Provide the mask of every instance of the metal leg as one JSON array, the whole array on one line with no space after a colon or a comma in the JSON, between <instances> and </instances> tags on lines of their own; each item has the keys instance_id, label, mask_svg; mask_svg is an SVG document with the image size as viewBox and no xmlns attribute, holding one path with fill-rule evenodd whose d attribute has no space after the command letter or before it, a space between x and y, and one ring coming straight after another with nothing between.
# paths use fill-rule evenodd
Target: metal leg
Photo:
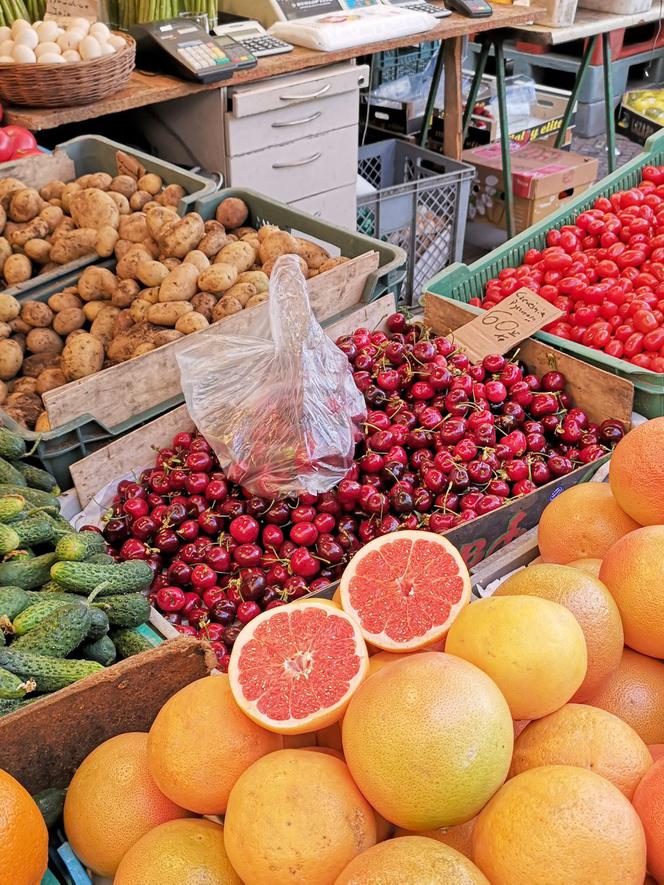
<instances>
[{"instance_id":1,"label":"metal leg","mask_svg":"<svg viewBox=\"0 0 664 885\"><path fill-rule=\"evenodd\" d=\"M484 74L486 63L490 53L491 43L487 40L483 40L479 57L476 66L474 75L464 111L463 115L462 132L462 141L465 141L473 109L475 105L481 82L482 77Z\"/></svg>"},{"instance_id":2,"label":"metal leg","mask_svg":"<svg viewBox=\"0 0 664 885\"><path fill-rule=\"evenodd\" d=\"M566 134L574 109L579 91L593 52L600 35L595 35L589 41L584 51L581 63L576 76L572 91L565 110L561 127L556 138L555 143L555 148L561 148L564 144Z\"/></svg>"},{"instance_id":3,"label":"metal leg","mask_svg":"<svg viewBox=\"0 0 664 885\"><path fill-rule=\"evenodd\" d=\"M616 160L615 132L614 111L613 86L611 68L611 53L609 33L602 33L603 61L603 70L607 141L608 159L608 169L610 173L615 170Z\"/></svg>"},{"instance_id":4,"label":"metal leg","mask_svg":"<svg viewBox=\"0 0 664 885\"><path fill-rule=\"evenodd\" d=\"M439 48L432 80L426 107L420 139L420 147L426 147L431 117L435 106L435 101L439 86L440 80L442 74L444 61L443 45L442 42Z\"/></svg>"},{"instance_id":5,"label":"metal leg","mask_svg":"<svg viewBox=\"0 0 664 885\"><path fill-rule=\"evenodd\" d=\"M503 49L503 41L501 36L496 35L492 37L495 47L496 69L496 78L499 118L503 177L505 196L505 207L506 229L508 240L514 236L514 227L512 214L513 206L513 192L511 172L510 142L509 125L506 103L505 68Z\"/></svg>"}]
</instances>

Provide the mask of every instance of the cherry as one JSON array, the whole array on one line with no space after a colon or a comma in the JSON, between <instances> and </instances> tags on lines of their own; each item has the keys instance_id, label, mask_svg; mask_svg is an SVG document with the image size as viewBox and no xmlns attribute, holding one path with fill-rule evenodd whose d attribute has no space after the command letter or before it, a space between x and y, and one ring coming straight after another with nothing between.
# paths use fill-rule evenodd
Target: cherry
<instances>
[{"instance_id":1,"label":"cherry","mask_svg":"<svg viewBox=\"0 0 664 885\"><path fill-rule=\"evenodd\" d=\"M555 396L550 393L536 393L530 405L530 412L534 417L539 418L545 416L554 414L558 408L558 402Z\"/></svg>"},{"instance_id":2,"label":"cherry","mask_svg":"<svg viewBox=\"0 0 664 885\"><path fill-rule=\"evenodd\" d=\"M318 556L324 561L331 564L337 564L343 561L345 557L343 549L331 534L321 534L318 539L316 545L316 551Z\"/></svg>"},{"instance_id":3,"label":"cherry","mask_svg":"<svg viewBox=\"0 0 664 885\"><path fill-rule=\"evenodd\" d=\"M313 522L300 522L294 524L290 531L289 536L292 541L299 546L303 546L308 547L313 545L316 541L319 534L318 530Z\"/></svg>"},{"instance_id":4,"label":"cherry","mask_svg":"<svg viewBox=\"0 0 664 885\"><path fill-rule=\"evenodd\" d=\"M232 519L229 526L229 531L232 537L240 544L250 544L257 540L260 530L259 522L251 516L243 514Z\"/></svg>"},{"instance_id":5,"label":"cherry","mask_svg":"<svg viewBox=\"0 0 664 885\"><path fill-rule=\"evenodd\" d=\"M157 530L157 523L152 517L147 515L145 516L141 516L133 521L131 528L132 535L136 538L144 541L149 539Z\"/></svg>"},{"instance_id":6,"label":"cherry","mask_svg":"<svg viewBox=\"0 0 664 885\"><path fill-rule=\"evenodd\" d=\"M135 497L126 499L122 508L125 513L133 520L147 515L149 511L149 506L145 498Z\"/></svg>"},{"instance_id":7,"label":"cherry","mask_svg":"<svg viewBox=\"0 0 664 885\"><path fill-rule=\"evenodd\" d=\"M203 602L209 609L213 609L218 602L227 600L227 596L224 590L217 586L213 586L204 591L202 595Z\"/></svg>"},{"instance_id":8,"label":"cherry","mask_svg":"<svg viewBox=\"0 0 664 885\"><path fill-rule=\"evenodd\" d=\"M466 468L469 479L475 484L482 485L488 483L492 476L492 470L490 466L487 462L480 460L475 460L468 463Z\"/></svg>"},{"instance_id":9,"label":"cherry","mask_svg":"<svg viewBox=\"0 0 664 885\"><path fill-rule=\"evenodd\" d=\"M278 548L283 543L284 537L282 530L277 525L268 524L263 529L261 535L262 544L266 548Z\"/></svg>"},{"instance_id":10,"label":"cherry","mask_svg":"<svg viewBox=\"0 0 664 885\"><path fill-rule=\"evenodd\" d=\"M120 556L124 559L146 559L148 555L148 551L144 543L136 538L130 538L125 541L120 549Z\"/></svg>"},{"instance_id":11,"label":"cherry","mask_svg":"<svg viewBox=\"0 0 664 885\"><path fill-rule=\"evenodd\" d=\"M272 504L265 514L264 517L267 523L278 525L280 526L286 524L290 518L290 512L288 506L283 502L277 502Z\"/></svg>"},{"instance_id":12,"label":"cherry","mask_svg":"<svg viewBox=\"0 0 664 885\"><path fill-rule=\"evenodd\" d=\"M192 434L184 431L181 431L174 435L172 442L172 446L174 450L183 449L190 449L193 439Z\"/></svg>"},{"instance_id":13,"label":"cherry","mask_svg":"<svg viewBox=\"0 0 664 885\"><path fill-rule=\"evenodd\" d=\"M178 559L172 561L167 571L167 576L171 583L181 586L185 586L190 583L192 570L190 565Z\"/></svg>"},{"instance_id":14,"label":"cherry","mask_svg":"<svg viewBox=\"0 0 664 885\"><path fill-rule=\"evenodd\" d=\"M163 554L174 554L180 548L180 542L178 536L172 529L165 528L159 530L154 537L153 542L155 547Z\"/></svg>"},{"instance_id":15,"label":"cherry","mask_svg":"<svg viewBox=\"0 0 664 885\"><path fill-rule=\"evenodd\" d=\"M191 583L193 588L199 592L209 589L216 585L217 575L209 565L200 563L194 566L191 576Z\"/></svg>"},{"instance_id":16,"label":"cherry","mask_svg":"<svg viewBox=\"0 0 664 885\"><path fill-rule=\"evenodd\" d=\"M205 493L208 483L208 476L204 473L196 472L198 473L192 473L187 476L185 482L185 488L188 494L192 495L196 494L196 495Z\"/></svg>"},{"instance_id":17,"label":"cherry","mask_svg":"<svg viewBox=\"0 0 664 885\"><path fill-rule=\"evenodd\" d=\"M488 381L485 386L486 397L490 403L497 404L503 403L507 397L507 390L504 383L500 381Z\"/></svg>"},{"instance_id":18,"label":"cherry","mask_svg":"<svg viewBox=\"0 0 664 885\"><path fill-rule=\"evenodd\" d=\"M261 548L257 545L252 543L250 544L241 544L233 550L233 559L240 567L254 567L260 564L262 553Z\"/></svg>"},{"instance_id":19,"label":"cherry","mask_svg":"<svg viewBox=\"0 0 664 885\"><path fill-rule=\"evenodd\" d=\"M210 480L205 489L205 498L209 501L222 501L226 499L228 495L228 485L226 481L221 479Z\"/></svg>"},{"instance_id":20,"label":"cherry","mask_svg":"<svg viewBox=\"0 0 664 885\"><path fill-rule=\"evenodd\" d=\"M261 613L261 609L257 603L253 601L244 601L238 605L237 612L237 617L241 624L246 624L248 623Z\"/></svg>"},{"instance_id":21,"label":"cherry","mask_svg":"<svg viewBox=\"0 0 664 885\"><path fill-rule=\"evenodd\" d=\"M448 531L456 525L458 517L456 513L445 513L435 512L430 515L428 526L430 530L436 533L443 533Z\"/></svg>"},{"instance_id":22,"label":"cherry","mask_svg":"<svg viewBox=\"0 0 664 885\"><path fill-rule=\"evenodd\" d=\"M222 517L210 510L206 510L198 516L198 523L202 531L209 536L216 536L223 528L224 523Z\"/></svg>"},{"instance_id":23,"label":"cherry","mask_svg":"<svg viewBox=\"0 0 664 885\"><path fill-rule=\"evenodd\" d=\"M531 467L531 477L533 482L538 486L544 485L551 480L552 473L546 463L541 461L534 462Z\"/></svg>"},{"instance_id":24,"label":"cherry","mask_svg":"<svg viewBox=\"0 0 664 885\"><path fill-rule=\"evenodd\" d=\"M551 371L545 374L540 378L541 389L545 391L555 392L559 392L564 390L566 383L566 379L564 375L557 371Z\"/></svg>"},{"instance_id":25,"label":"cherry","mask_svg":"<svg viewBox=\"0 0 664 885\"><path fill-rule=\"evenodd\" d=\"M262 596L267 587L267 582L265 574L259 568L248 568L241 571L240 576L240 594L244 600L257 600Z\"/></svg>"},{"instance_id":26,"label":"cherry","mask_svg":"<svg viewBox=\"0 0 664 885\"><path fill-rule=\"evenodd\" d=\"M482 365L485 370L491 374L498 374L502 372L506 365L506 360L504 356L495 354L492 354L485 357L482 362Z\"/></svg>"}]
</instances>

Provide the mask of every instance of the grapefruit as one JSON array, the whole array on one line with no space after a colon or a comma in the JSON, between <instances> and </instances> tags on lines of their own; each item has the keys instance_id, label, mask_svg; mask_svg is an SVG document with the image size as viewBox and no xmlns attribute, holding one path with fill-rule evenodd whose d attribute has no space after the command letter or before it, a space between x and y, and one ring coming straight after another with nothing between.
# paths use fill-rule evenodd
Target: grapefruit
<instances>
[{"instance_id":1,"label":"grapefruit","mask_svg":"<svg viewBox=\"0 0 664 885\"><path fill-rule=\"evenodd\" d=\"M654 762L657 762L660 758L664 757L664 743L650 744L648 748L653 758Z\"/></svg>"},{"instance_id":2,"label":"grapefruit","mask_svg":"<svg viewBox=\"0 0 664 885\"><path fill-rule=\"evenodd\" d=\"M242 880L248 883L268 882L272 885L329 885L353 858L376 842L376 820L372 809L353 781L345 763L331 755L303 750L280 750L260 759L242 774L231 791L225 821L224 831L226 850L233 866Z\"/></svg>"},{"instance_id":3,"label":"grapefruit","mask_svg":"<svg viewBox=\"0 0 664 885\"><path fill-rule=\"evenodd\" d=\"M446 643L447 652L473 663L493 679L507 700L513 719L536 719L551 713L570 700L584 680L587 666L587 653L584 635L577 621L568 609L555 602L531 596L502 596L480 599L462 611L449 632Z\"/></svg>"},{"instance_id":4,"label":"grapefruit","mask_svg":"<svg viewBox=\"0 0 664 885\"><path fill-rule=\"evenodd\" d=\"M208 820L188 819L167 822L149 831L130 848L121 861L112 885L196 885L204 883L211 885L243 885L232 867L225 851L223 828L218 824Z\"/></svg>"},{"instance_id":5,"label":"grapefruit","mask_svg":"<svg viewBox=\"0 0 664 885\"><path fill-rule=\"evenodd\" d=\"M171 820L188 816L187 812L160 791L148 768L148 734L139 732L117 735L95 748L80 765L70 784L64 806L64 825L67 838L78 858L100 876L113 877L122 858L139 839L154 827Z\"/></svg>"},{"instance_id":6,"label":"grapefruit","mask_svg":"<svg viewBox=\"0 0 664 885\"><path fill-rule=\"evenodd\" d=\"M373 846L352 860L335 881L333 885L490 885L487 879L472 862L454 849L417 835L396 838Z\"/></svg>"},{"instance_id":7,"label":"grapefruit","mask_svg":"<svg viewBox=\"0 0 664 885\"><path fill-rule=\"evenodd\" d=\"M454 826L419 832L414 832L402 829L397 829L395 833L396 836L418 835L433 839L447 845L472 860L472 834L477 817L474 817L464 823Z\"/></svg>"},{"instance_id":8,"label":"grapefruit","mask_svg":"<svg viewBox=\"0 0 664 885\"><path fill-rule=\"evenodd\" d=\"M4 770L0 770L0 865L2 881L16 885L37 885L46 871L48 860L48 832L41 813L31 796L20 783Z\"/></svg>"},{"instance_id":9,"label":"grapefruit","mask_svg":"<svg viewBox=\"0 0 664 885\"><path fill-rule=\"evenodd\" d=\"M471 585L468 570L461 556L454 546L443 537L434 533L419 531L402 531L375 538L355 554L343 573L340 584L341 601L344 609L358 620L365 640L383 651L404 652L422 648L442 639L459 612L470 601Z\"/></svg>"},{"instance_id":10,"label":"grapefruit","mask_svg":"<svg viewBox=\"0 0 664 885\"><path fill-rule=\"evenodd\" d=\"M634 730L617 716L595 707L579 704L568 704L548 716L531 723L516 741L510 774L515 775L535 767L550 765L570 765L591 770L610 781L630 800L639 781L654 762L646 745Z\"/></svg>"},{"instance_id":11,"label":"grapefruit","mask_svg":"<svg viewBox=\"0 0 664 885\"><path fill-rule=\"evenodd\" d=\"M518 883L539 885L642 885L646 871L644 834L638 816L625 796L608 781L593 772L576 767L555 765L535 768L518 775L504 785L480 813L473 834L473 858L493 885L514 885Z\"/></svg>"},{"instance_id":12,"label":"grapefruit","mask_svg":"<svg viewBox=\"0 0 664 885\"><path fill-rule=\"evenodd\" d=\"M625 648L620 665L616 672L589 702L594 706L607 710L627 722L647 744L664 742L664 664L651 658Z\"/></svg>"},{"instance_id":13,"label":"grapefruit","mask_svg":"<svg viewBox=\"0 0 664 885\"><path fill-rule=\"evenodd\" d=\"M513 727L507 704L495 684L476 667L448 654L433 652L413 655L386 666L366 680L351 700L342 725L343 749L352 776L370 803L384 818L405 829L419 831L459 824L473 817L503 782L509 768L513 745Z\"/></svg>"},{"instance_id":14,"label":"grapefruit","mask_svg":"<svg viewBox=\"0 0 664 885\"><path fill-rule=\"evenodd\" d=\"M664 658L664 525L653 525L633 531L616 542L604 556L599 577L606 585L616 601L623 623L626 644L634 650L656 658Z\"/></svg>"},{"instance_id":15,"label":"grapefruit","mask_svg":"<svg viewBox=\"0 0 664 885\"><path fill-rule=\"evenodd\" d=\"M326 604L313 600L291 608L281 607L263 612L245 626L234 645L229 665L230 686L238 706L253 721L267 730L283 734L301 734L324 728L341 719L351 697L368 673L368 653L357 622L346 613Z\"/></svg>"},{"instance_id":16,"label":"grapefruit","mask_svg":"<svg viewBox=\"0 0 664 885\"><path fill-rule=\"evenodd\" d=\"M225 810L231 788L242 772L258 758L283 746L281 737L267 732L248 719L237 706L232 695L227 674L216 674L194 681L172 696L162 707L150 729L148 744L148 760L151 774L164 794L179 805L199 814L222 814Z\"/></svg>"},{"instance_id":17,"label":"grapefruit","mask_svg":"<svg viewBox=\"0 0 664 885\"><path fill-rule=\"evenodd\" d=\"M641 525L649 525L664 524L664 418L658 417L645 423L628 433L619 443L612 453L610 464L609 483L616 500L623 510Z\"/></svg>"},{"instance_id":18,"label":"grapefruit","mask_svg":"<svg viewBox=\"0 0 664 885\"><path fill-rule=\"evenodd\" d=\"M583 559L574 560L566 564L567 565L585 572L593 577L598 578L602 560L598 558L581 558Z\"/></svg>"},{"instance_id":19,"label":"grapefruit","mask_svg":"<svg viewBox=\"0 0 664 885\"><path fill-rule=\"evenodd\" d=\"M585 679L571 700L579 702L585 701L598 691L601 686L618 667L621 659L624 642L623 628L617 605L605 585L596 578L575 568L553 564L542 564L516 573L501 584L494 595L523 595L536 596L561 604L573 614L582 629L586 643L588 662Z\"/></svg>"},{"instance_id":20,"label":"grapefruit","mask_svg":"<svg viewBox=\"0 0 664 885\"><path fill-rule=\"evenodd\" d=\"M648 870L658 882L664 881L664 759L660 759L649 770L638 785L633 797L633 804L644 828L647 847L647 862Z\"/></svg>"},{"instance_id":21,"label":"grapefruit","mask_svg":"<svg viewBox=\"0 0 664 885\"><path fill-rule=\"evenodd\" d=\"M588 482L574 486L564 491L550 502L543 510L538 528L538 546L544 562L565 564L577 559L597 558L601 559L612 544L625 534L638 528L638 524L622 510L614 498L608 485L604 483Z\"/></svg>"}]
</instances>

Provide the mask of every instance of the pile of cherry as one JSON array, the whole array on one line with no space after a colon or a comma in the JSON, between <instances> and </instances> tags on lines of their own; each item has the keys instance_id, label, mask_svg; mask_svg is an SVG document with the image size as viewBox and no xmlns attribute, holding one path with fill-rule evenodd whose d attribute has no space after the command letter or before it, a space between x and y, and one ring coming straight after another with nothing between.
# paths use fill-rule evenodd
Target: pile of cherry
<instances>
[{"instance_id":1,"label":"pile of cherry","mask_svg":"<svg viewBox=\"0 0 664 885\"><path fill-rule=\"evenodd\" d=\"M519 267L502 269L497 278L488 281L483 299L473 298L470 303L489 309L524 285L559 308L566 315L545 327L551 334L603 351L609 355L657 373L664 373L664 167L644 166L639 186L596 200L592 208L580 214L575 224L549 230L546 237L547 249L529 249Z\"/></svg>"},{"instance_id":2,"label":"pile of cherry","mask_svg":"<svg viewBox=\"0 0 664 885\"><path fill-rule=\"evenodd\" d=\"M354 552L373 538L396 530L422 528L441 533L496 509L581 465L602 457L623 435L623 425L611 419L593 425L581 409L572 407L562 374L554 370L537 379L521 364L493 354L476 366L446 338L433 336L421 323L409 323L401 313L387 318L388 333L361 328L336 342L350 361L355 381L364 395L368 410L351 470L335 489L325 493L278 501L259 498L226 478L207 442L199 435L182 432L157 454L155 466L144 471L136 482L120 481L102 532L118 559L145 558L155 573L150 600L180 632L203 636L211 640L223 669L241 628L263 610L284 604L335 581Z\"/></svg>"}]
</instances>

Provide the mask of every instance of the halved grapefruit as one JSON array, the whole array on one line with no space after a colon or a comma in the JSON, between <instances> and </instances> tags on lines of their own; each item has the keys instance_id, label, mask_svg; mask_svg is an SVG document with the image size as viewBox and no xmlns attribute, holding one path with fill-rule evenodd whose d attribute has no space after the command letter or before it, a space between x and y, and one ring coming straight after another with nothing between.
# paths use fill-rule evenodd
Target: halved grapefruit
<instances>
[{"instance_id":1,"label":"halved grapefruit","mask_svg":"<svg viewBox=\"0 0 664 885\"><path fill-rule=\"evenodd\" d=\"M340 594L343 609L358 620L364 640L385 651L406 652L421 648L443 638L459 612L470 601L471 585L468 569L457 549L441 535L423 531L401 531L374 539L355 554L341 577Z\"/></svg>"},{"instance_id":2,"label":"halved grapefruit","mask_svg":"<svg viewBox=\"0 0 664 885\"><path fill-rule=\"evenodd\" d=\"M228 673L232 692L237 704L248 717L269 731L284 734L300 734L324 728L340 720L354 692L368 674L368 653L357 622L352 617L328 603L312 600L293 606L285 606L266 611L248 623L241 632L233 648Z\"/></svg>"}]
</instances>

